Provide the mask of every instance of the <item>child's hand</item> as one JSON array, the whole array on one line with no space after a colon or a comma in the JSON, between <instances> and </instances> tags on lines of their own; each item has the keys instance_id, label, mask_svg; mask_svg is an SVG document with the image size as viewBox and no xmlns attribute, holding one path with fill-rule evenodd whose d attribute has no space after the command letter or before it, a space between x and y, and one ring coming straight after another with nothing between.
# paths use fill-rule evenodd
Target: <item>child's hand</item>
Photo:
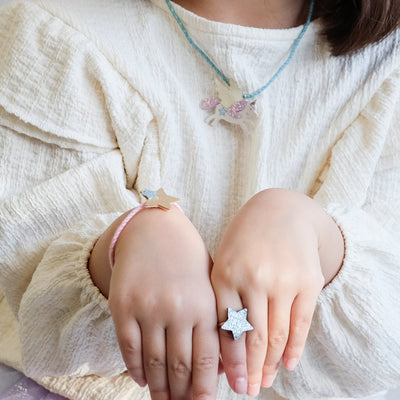
<instances>
[{"instance_id":1,"label":"child's hand","mask_svg":"<svg viewBox=\"0 0 400 400\"><path fill-rule=\"evenodd\" d=\"M175 206L168 213L158 209L145 210L137 214L123 231L116 246L115 263L112 272L109 294L109 304L114 321L121 351L128 370L133 379L143 386L147 382L153 399L215 399L218 379L219 347L215 298L210 281L211 260L207 250L195 227L189 221Z\"/></svg>"},{"instance_id":2,"label":"child's hand","mask_svg":"<svg viewBox=\"0 0 400 400\"><path fill-rule=\"evenodd\" d=\"M243 334L236 342L233 338L231 332L220 329L221 353L225 372L232 388L239 393L247 393L252 396L258 395L260 384L267 387L271 386L277 372L281 358L287 369L293 369L300 358L305 344L317 298L325 283L332 279L340 267L343 256L343 241L340 231L330 216L313 200L302 194L282 189L271 189L262 192L250 199L233 219L224 236L216 256L212 274L212 283L216 294L219 321L225 321L227 317L227 306L237 311L243 308L248 308L248 320L254 329ZM328 253L319 254L319 245L326 247L326 240L330 240ZM324 259L326 265L325 270L320 269ZM327 254L334 249L336 254Z\"/></svg>"}]
</instances>

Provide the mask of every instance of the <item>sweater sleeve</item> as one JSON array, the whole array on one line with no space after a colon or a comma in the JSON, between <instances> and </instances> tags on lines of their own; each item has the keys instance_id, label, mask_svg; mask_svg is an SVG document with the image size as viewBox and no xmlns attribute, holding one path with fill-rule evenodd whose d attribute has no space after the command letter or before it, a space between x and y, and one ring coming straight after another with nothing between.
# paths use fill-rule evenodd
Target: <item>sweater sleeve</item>
<instances>
[{"instance_id":1,"label":"sweater sleeve","mask_svg":"<svg viewBox=\"0 0 400 400\"><path fill-rule=\"evenodd\" d=\"M282 369L273 388L284 397L295 400L326 397L360 397L398 386L400 382L400 165L400 74L396 72L388 78L355 120L345 131L332 150L324 172L320 179L320 188L314 197L335 220L342 232L345 242L345 256L343 265L337 276L320 294L303 356L296 370L291 372Z\"/></svg>"},{"instance_id":2,"label":"sweater sleeve","mask_svg":"<svg viewBox=\"0 0 400 400\"><path fill-rule=\"evenodd\" d=\"M93 284L87 269L87 262L94 242L117 216L138 204L138 194L132 187L146 134L152 123L152 114L143 100L95 46L83 35L37 6L29 3L17 3L1 9L0 15L0 175L0 287L18 321L24 372L31 377L92 374L116 375L125 369L118 346L107 302Z\"/></svg>"}]
</instances>

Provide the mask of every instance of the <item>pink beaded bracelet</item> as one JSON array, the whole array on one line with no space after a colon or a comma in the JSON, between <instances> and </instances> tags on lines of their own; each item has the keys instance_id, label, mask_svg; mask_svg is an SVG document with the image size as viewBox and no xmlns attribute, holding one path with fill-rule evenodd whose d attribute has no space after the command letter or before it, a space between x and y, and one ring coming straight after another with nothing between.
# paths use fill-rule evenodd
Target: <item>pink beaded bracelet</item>
<instances>
[{"instance_id":1,"label":"pink beaded bracelet","mask_svg":"<svg viewBox=\"0 0 400 400\"><path fill-rule=\"evenodd\" d=\"M120 224L116 230L111 241L109 249L109 260L111 268L114 266L115 260L115 251L117 243L122 232L127 225L133 218L137 213L146 208L159 208L165 211L170 210L172 204L176 206L181 212L183 212L182 208L176 203L180 199L167 195L165 191L161 188L155 192L154 191L146 190L142 193L148 200L140 205L132 209L126 216Z\"/></svg>"}]
</instances>

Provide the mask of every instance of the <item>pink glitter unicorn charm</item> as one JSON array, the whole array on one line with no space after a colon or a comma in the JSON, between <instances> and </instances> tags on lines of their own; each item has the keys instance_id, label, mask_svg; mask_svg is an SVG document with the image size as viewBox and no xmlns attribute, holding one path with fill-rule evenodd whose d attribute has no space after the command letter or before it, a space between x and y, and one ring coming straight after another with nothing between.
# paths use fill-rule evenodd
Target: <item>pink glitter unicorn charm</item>
<instances>
[{"instance_id":1,"label":"pink glitter unicorn charm","mask_svg":"<svg viewBox=\"0 0 400 400\"><path fill-rule=\"evenodd\" d=\"M218 96L208 98L202 101L200 106L203 110L212 111L214 112L206 118L206 122L213 126L218 122L222 120L234 124L238 125L246 132L254 122L256 114L255 109L255 104L254 100L243 99L242 93L235 82L232 82L230 88L218 81L216 82Z\"/></svg>"}]
</instances>

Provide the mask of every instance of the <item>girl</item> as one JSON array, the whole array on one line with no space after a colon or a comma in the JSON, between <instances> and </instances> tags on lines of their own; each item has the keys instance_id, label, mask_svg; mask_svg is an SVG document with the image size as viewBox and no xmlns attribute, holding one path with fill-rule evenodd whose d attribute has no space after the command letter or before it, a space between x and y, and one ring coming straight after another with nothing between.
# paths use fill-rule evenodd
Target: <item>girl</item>
<instances>
[{"instance_id":1,"label":"girl","mask_svg":"<svg viewBox=\"0 0 400 400\"><path fill-rule=\"evenodd\" d=\"M264 399L290 399L362 397L400 384L399 229L400 213L399 61L398 5L396 1L318 1L297 1L181 0L175 3L164 0L69 0L16 2L0 12L1 252L1 360L70 399L111 399L144 398L149 392L152 399L234 399L246 394ZM219 354L224 374L217 389Z\"/></svg>"}]
</instances>

